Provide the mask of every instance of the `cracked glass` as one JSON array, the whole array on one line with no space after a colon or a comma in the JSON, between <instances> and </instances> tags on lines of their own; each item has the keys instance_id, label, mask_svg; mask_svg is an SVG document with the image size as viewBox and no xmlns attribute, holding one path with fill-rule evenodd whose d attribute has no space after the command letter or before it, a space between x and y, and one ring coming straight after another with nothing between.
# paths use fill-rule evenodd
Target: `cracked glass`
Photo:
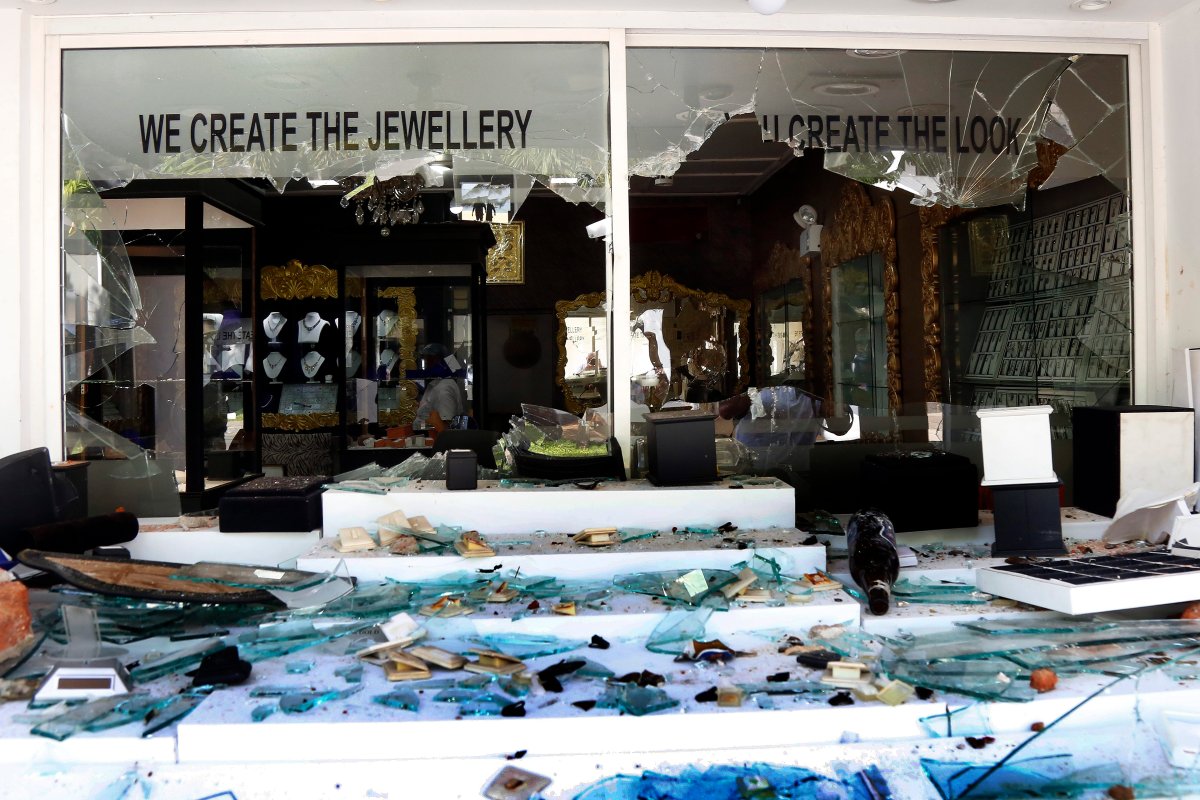
<instances>
[{"instance_id":1,"label":"cracked glass","mask_svg":"<svg viewBox=\"0 0 1200 800\"><path fill-rule=\"evenodd\" d=\"M345 272L345 252L358 251L357 264L397 263L389 244L399 239L439 242L412 263L461 263L472 259L453 254L457 235L416 223L470 222L487 256L487 321L466 301L443 335L460 363L473 416L505 419L526 400L554 403L553 316L555 303L582 289L605 294L610 248L589 241L586 226L604 219L610 189L607 45L599 43L474 43L73 50L64 53L62 106L65 431L69 458L101 462L90 473L98 507L121 505L142 516L178 516L180 491L186 504L210 502L205 493L260 469L292 475L332 475L332 448L359 448L391 467L399 454L367 450L403 428L407 402L425 390L424 376L405 375L421 365L406 341L352 348L356 326L340 303L261 307L264 271L295 259ZM264 338L261 323L272 310L331 321L330 333L345 334L347 348L323 347L325 377L342 389L330 398L315 388L288 388L305 352L280 351ZM367 369L389 349L398 366L402 396ZM389 414L355 415L377 391L398 404ZM465 335L481 335L481 324L499 346L487 352L457 345ZM344 419L278 419L300 407L343 414ZM316 256L337 235L359 243ZM195 229L197 218L184 203L203 202L203 233ZM560 268L571 251L571 274Z\"/></svg>"},{"instance_id":2,"label":"cracked glass","mask_svg":"<svg viewBox=\"0 0 1200 800\"><path fill-rule=\"evenodd\" d=\"M780 476L796 488L798 506L847 513L877 501L858 478L862 458L905 450L946 450L983 468L976 409L1047 404L1053 408L1054 468L1073 500L1072 408L1128 404L1132 385L1132 264L1127 71L1125 57L1093 54L891 50L632 48L627 51L632 281L663 287L663 318L678 312L680 288L748 305L749 352L743 356L714 334L726 355L707 365L696 357L714 349L703 340L664 326L653 378L646 344L635 335L630 392L636 435L641 413L681 401L706 405L717 414L718 470ZM817 444L854 440L863 456L836 455ZM633 324L640 331L658 330L657 318ZM933 528L977 524L967 519Z\"/></svg>"}]
</instances>

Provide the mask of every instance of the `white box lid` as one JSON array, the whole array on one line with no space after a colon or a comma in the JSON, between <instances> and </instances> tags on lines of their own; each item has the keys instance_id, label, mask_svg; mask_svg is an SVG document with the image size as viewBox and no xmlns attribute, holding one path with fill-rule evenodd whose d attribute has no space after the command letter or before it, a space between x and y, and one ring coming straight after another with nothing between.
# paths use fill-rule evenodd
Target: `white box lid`
<instances>
[{"instance_id":1,"label":"white box lid","mask_svg":"<svg viewBox=\"0 0 1200 800\"><path fill-rule=\"evenodd\" d=\"M1012 407L980 409L976 411L977 416L981 418L988 418L1017 416L1050 415L1053 411L1053 407L1048 405L1042 405L1040 406L1032 406Z\"/></svg>"}]
</instances>

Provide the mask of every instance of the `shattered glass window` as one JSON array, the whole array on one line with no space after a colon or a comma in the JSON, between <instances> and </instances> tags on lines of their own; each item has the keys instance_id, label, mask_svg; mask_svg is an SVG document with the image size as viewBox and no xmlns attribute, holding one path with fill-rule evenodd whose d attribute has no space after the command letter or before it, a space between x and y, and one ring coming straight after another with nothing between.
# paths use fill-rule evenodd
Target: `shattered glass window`
<instances>
[{"instance_id":1,"label":"shattered glass window","mask_svg":"<svg viewBox=\"0 0 1200 800\"><path fill-rule=\"evenodd\" d=\"M178 514L177 488L196 495L267 465L299 476L330 474L330 453L352 437L331 439L329 421L300 427L280 409L285 394L323 412L340 413L347 397L374 393L373 369L385 354L404 371L420 365L415 350L432 331L393 344L373 335L367 349L329 348L321 377L346 390L330 400L318 391L294 392L304 352L275 353L264 336L265 296L259 291L265 270L298 260L343 274L350 265L468 263L449 228L458 222L484 223L497 241L487 259L487 320L474 310L454 316L444 342L459 360L477 422L501 429L524 402L560 407L554 366L555 304L585 290L604 306L610 248L589 238L586 227L603 219L609 190L607 46L601 43L462 44L70 50L63 55L64 271L64 382L69 456L104 462L91 472L95 494L128 507L130 489L152 495L130 509L146 517ZM352 323L340 306L311 304L297 296L288 325L309 313L330 323L330 337ZM396 421L346 419L356 441L380 439ZM204 225L182 222L184 198L205 200ZM132 206L152 200L162 211L143 226ZM594 353L607 352L603 326ZM271 385L287 357L282 384ZM419 381L408 397L418 402Z\"/></svg>"},{"instance_id":2,"label":"shattered glass window","mask_svg":"<svg viewBox=\"0 0 1200 800\"><path fill-rule=\"evenodd\" d=\"M635 418L678 401L707 403L718 415L718 466L726 473L771 473L796 485L800 505L849 512L863 505L858 464L872 452L943 448L966 456L982 469L977 408L1051 405L1056 472L1071 492L1071 408L1131 402L1132 353L1128 103L1125 57L1087 54L877 50L631 48L627 53L632 280L671 282L751 307L734 335L715 331L707 341L678 347L678 330L663 330L661 397L645 392L635 349L631 393ZM834 454L818 444L855 441L861 455ZM846 281L867 260L873 265L868 287ZM707 375L714 367L743 380L715 382ZM748 344L745 358L730 346L735 338ZM720 347L726 358L697 358Z\"/></svg>"}]
</instances>

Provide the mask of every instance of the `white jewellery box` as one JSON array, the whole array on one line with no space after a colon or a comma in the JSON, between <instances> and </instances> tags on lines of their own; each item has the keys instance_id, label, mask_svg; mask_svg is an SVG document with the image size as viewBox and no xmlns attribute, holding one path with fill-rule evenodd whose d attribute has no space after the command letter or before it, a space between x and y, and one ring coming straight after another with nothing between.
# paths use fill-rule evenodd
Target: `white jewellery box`
<instances>
[{"instance_id":1,"label":"white jewellery box","mask_svg":"<svg viewBox=\"0 0 1200 800\"><path fill-rule=\"evenodd\" d=\"M1053 469L1049 417L1053 410L1050 405L1021 407L984 409L976 411L980 421L983 448L984 474L982 482L983 486L1002 485L1056 483L1058 479Z\"/></svg>"}]
</instances>

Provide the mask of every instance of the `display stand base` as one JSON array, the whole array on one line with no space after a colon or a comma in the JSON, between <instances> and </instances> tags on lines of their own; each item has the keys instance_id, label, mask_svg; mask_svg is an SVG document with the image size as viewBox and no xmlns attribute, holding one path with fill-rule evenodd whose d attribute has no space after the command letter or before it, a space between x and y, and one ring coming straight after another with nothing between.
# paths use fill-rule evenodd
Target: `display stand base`
<instances>
[{"instance_id":1,"label":"display stand base","mask_svg":"<svg viewBox=\"0 0 1200 800\"><path fill-rule=\"evenodd\" d=\"M1059 497L1059 482L1032 484L996 485L991 487L994 499L995 517L995 540L992 551L993 557L1028 556L1059 556L1067 554L1063 541Z\"/></svg>"}]
</instances>

